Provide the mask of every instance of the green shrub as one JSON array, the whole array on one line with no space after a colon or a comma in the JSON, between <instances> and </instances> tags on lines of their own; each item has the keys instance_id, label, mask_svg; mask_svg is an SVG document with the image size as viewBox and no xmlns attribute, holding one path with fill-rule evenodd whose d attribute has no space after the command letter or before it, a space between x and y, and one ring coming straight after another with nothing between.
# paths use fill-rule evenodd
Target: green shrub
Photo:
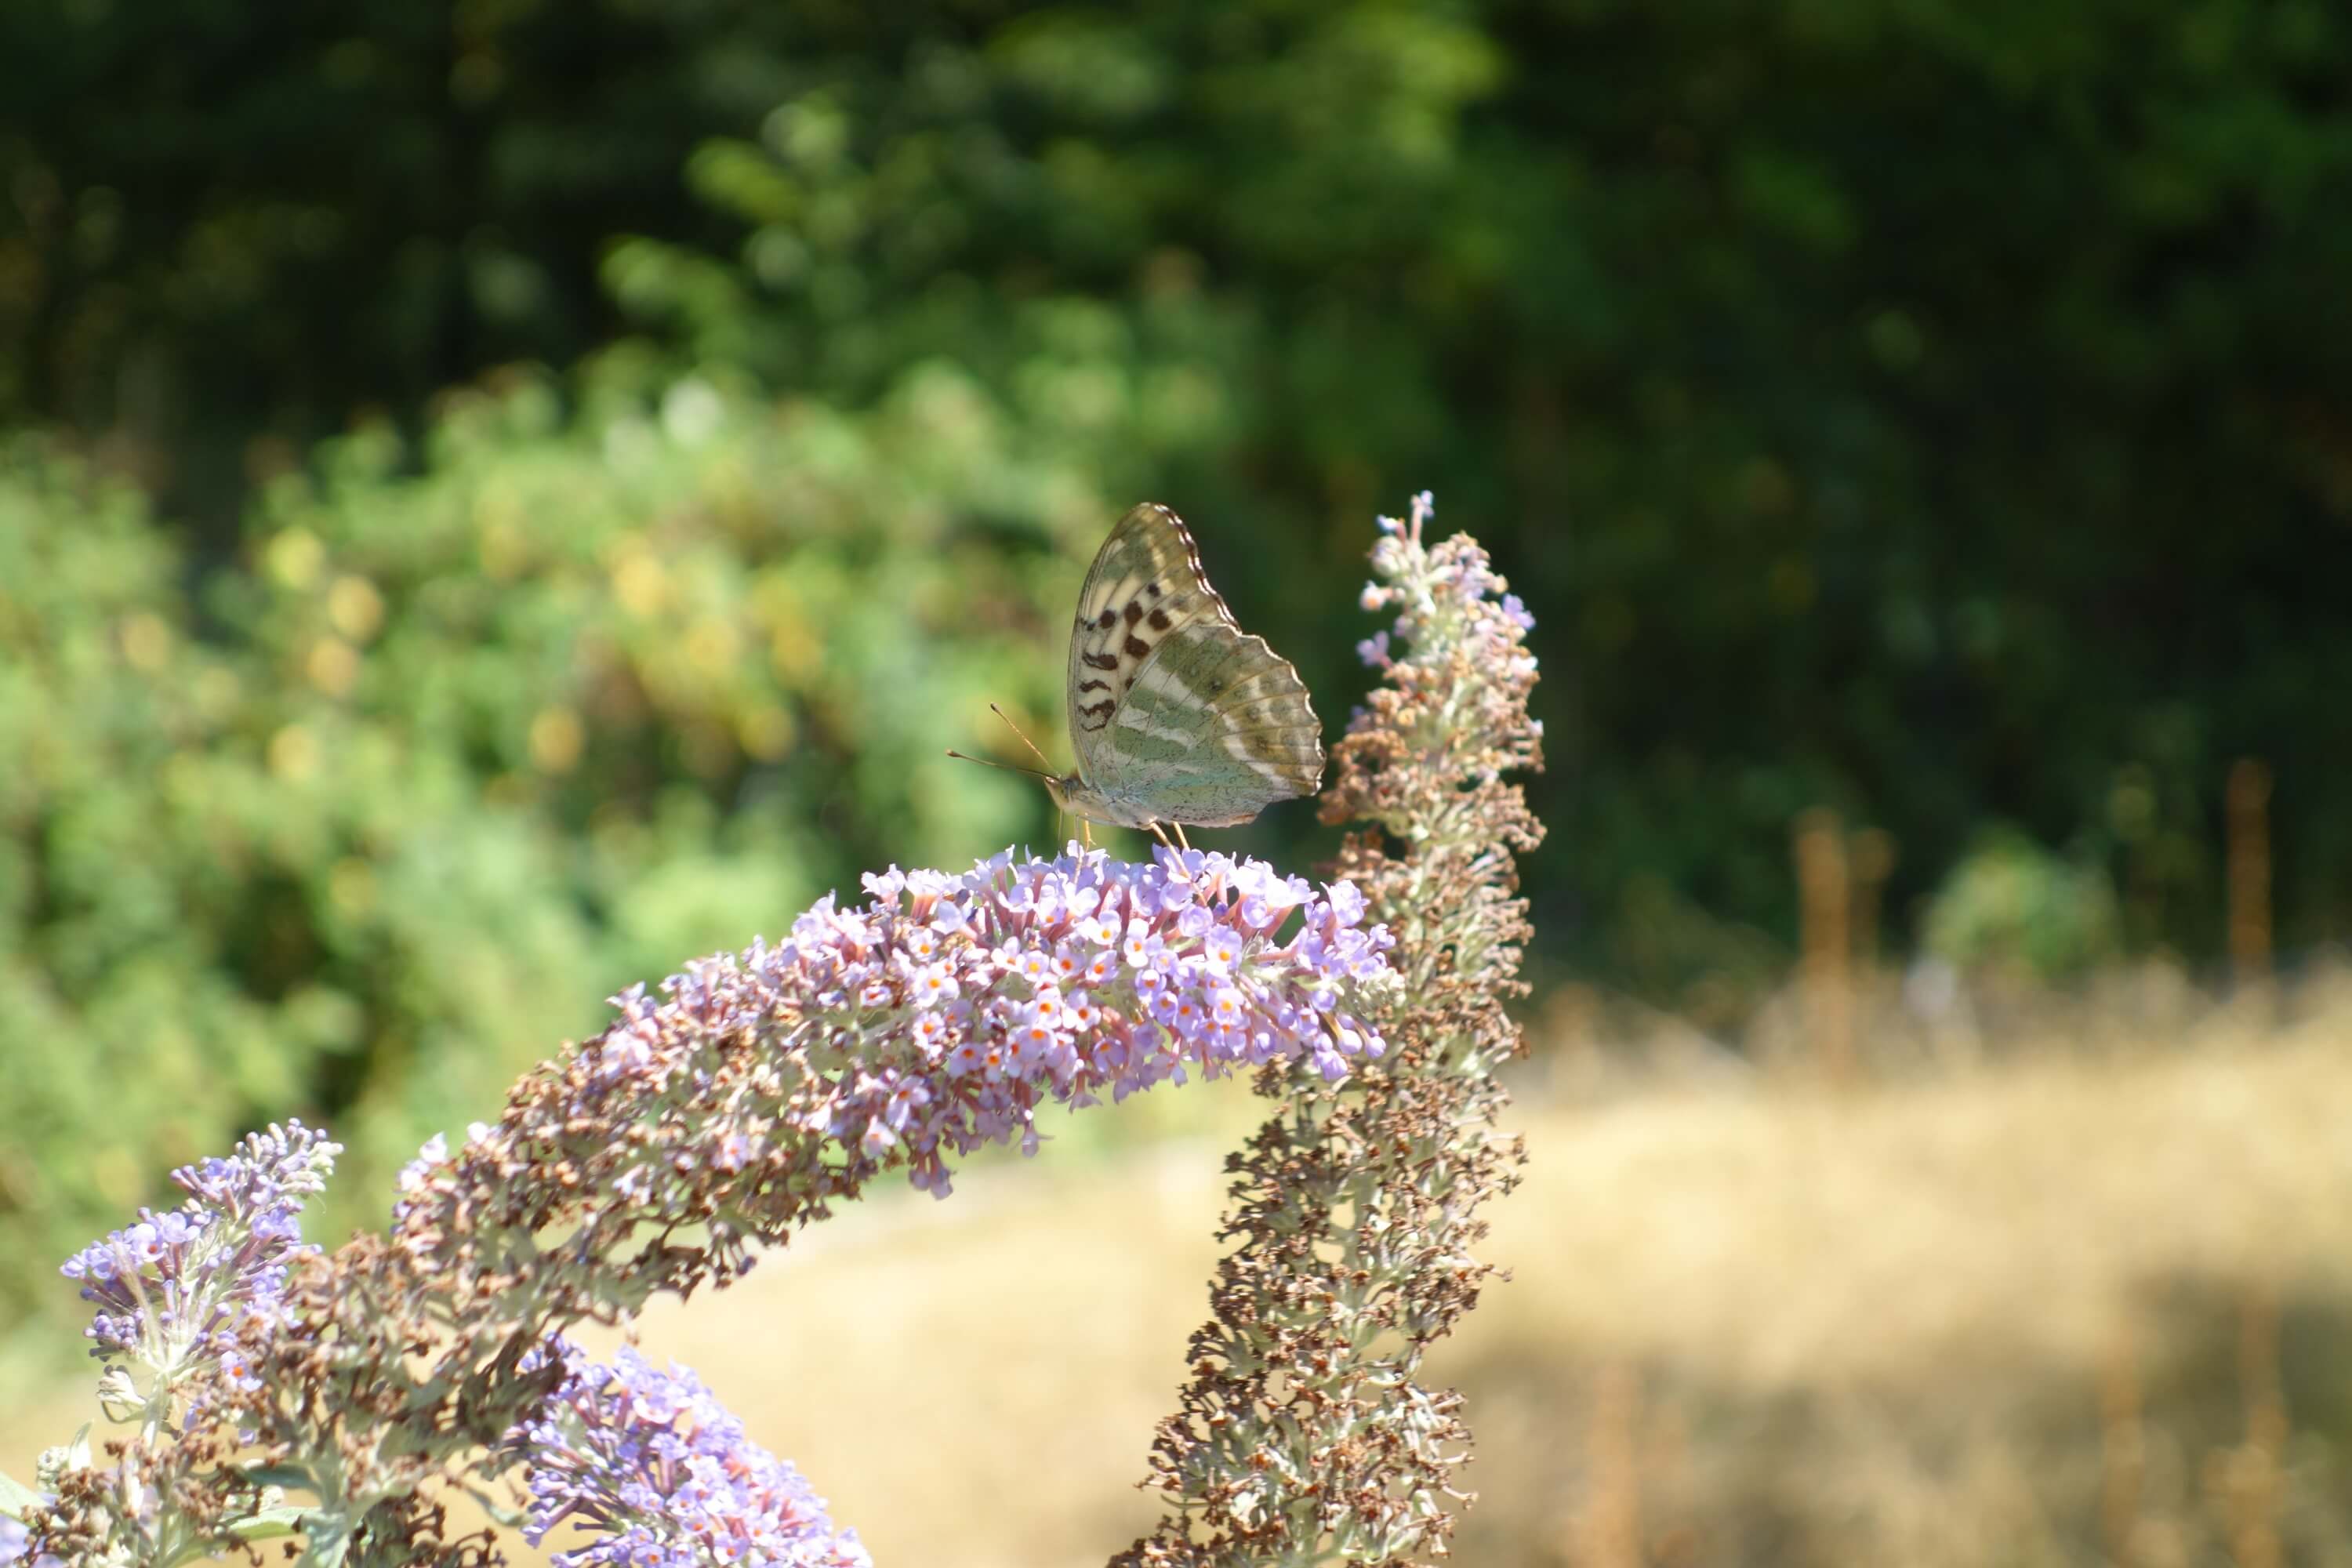
<instances>
[{"instance_id":1,"label":"green shrub","mask_svg":"<svg viewBox=\"0 0 2352 1568\"><path fill-rule=\"evenodd\" d=\"M131 489L97 480L37 441L21 436L0 444L0 1052L9 1088L0 1098L0 1303L16 1306L28 1277L54 1267L92 1223L145 1196L155 1168L219 1145L222 1131L255 1107L290 1102L326 1054L345 1043L345 1022L328 995L310 989L273 997L237 978L234 953L272 942L280 889L256 875L247 825L268 819L277 793L267 773L236 757L247 686L239 663L194 639L184 584L188 564Z\"/></svg>"},{"instance_id":2,"label":"green shrub","mask_svg":"<svg viewBox=\"0 0 2352 1568\"><path fill-rule=\"evenodd\" d=\"M911 374L871 416L853 421L814 402L771 405L696 380L640 397L615 369L566 388L531 379L451 397L417 450L375 430L349 437L267 489L236 560L200 573L136 497L22 439L0 457L0 1016L14 1091L0 1098L0 1308L17 1308L59 1258L148 1195L160 1171L289 1112L321 1118L352 1145L352 1190L380 1209L390 1173L426 1134L486 1113L520 1067L599 1019L602 996L782 922L814 896L892 859L949 864L1049 832L1042 791L944 758L944 747L1002 751L984 704L1001 699L1054 745L1062 698L1036 648L1062 630L1080 558L1117 508L1052 456L1016 451L989 399L935 366Z\"/></svg>"},{"instance_id":3,"label":"green shrub","mask_svg":"<svg viewBox=\"0 0 2352 1568\"><path fill-rule=\"evenodd\" d=\"M1964 972L1999 978L2055 983L2079 978L2098 963L2115 957L2121 942L2116 900L2107 876L2095 867L2066 860L2013 831L1990 834L1954 868L1929 903L1922 930L1925 951Z\"/></svg>"}]
</instances>

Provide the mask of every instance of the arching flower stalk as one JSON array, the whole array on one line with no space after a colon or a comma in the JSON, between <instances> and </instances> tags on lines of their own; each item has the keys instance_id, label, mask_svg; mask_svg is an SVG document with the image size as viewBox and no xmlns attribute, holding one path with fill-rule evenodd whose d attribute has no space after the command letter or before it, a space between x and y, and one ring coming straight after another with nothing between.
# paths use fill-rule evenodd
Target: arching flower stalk
<instances>
[{"instance_id":1,"label":"arching flower stalk","mask_svg":"<svg viewBox=\"0 0 2352 1568\"><path fill-rule=\"evenodd\" d=\"M185 1419L110 1447L106 1464L64 1467L6 1552L79 1563L163 1563L250 1539L282 1488L315 1563L468 1565L500 1561L485 1537L448 1537L446 1495L491 1485L577 1370L551 1347L572 1324L625 1321L656 1294L729 1283L794 1231L892 1170L944 1197L952 1159L995 1141L1035 1147L1034 1110L1049 1100L1079 1107L1201 1073L1288 1063L1317 1082L1341 1079L1386 1049L1358 1011L1383 1005L1390 940L1344 883L1320 893L1255 863L1192 850L1136 866L1074 849L1053 861L997 857L958 877L921 870L867 878L868 902L845 910L829 897L798 919L786 941L694 963L656 999L638 989L617 998L614 1023L523 1079L497 1124L477 1124L458 1150L436 1138L404 1173L389 1236L361 1236L328 1257L278 1250L255 1272L269 1309L234 1351L183 1366L173 1389ZM732 1521L671 1508L579 1514L627 1535L641 1561L726 1561L714 1542L776 1535L775 1507L794 1510L796 1551L762 1559L782 1564L852 1559L856 1544L807 1515L807 1500L760 1487L711 1502ZM532 1475L533 1492L593 1496L578 1473Z\"/></svg>"}]
</instances>

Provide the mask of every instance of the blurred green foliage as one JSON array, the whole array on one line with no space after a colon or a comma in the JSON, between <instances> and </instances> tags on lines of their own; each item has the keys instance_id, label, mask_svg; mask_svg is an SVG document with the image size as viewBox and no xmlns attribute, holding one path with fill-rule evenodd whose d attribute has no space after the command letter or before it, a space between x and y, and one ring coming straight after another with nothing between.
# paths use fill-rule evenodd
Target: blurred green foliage
<instances>
[{"instance_id":1,"label":"blurred green foliage","mask_svg":"<svg viewBox=\"0 0 2352 1568\"><path fill-rule=\"evenodd\" d=\"M2079 980L2119 951L2120 919L2114 890L2102 868L2070 862L2018 834L1996 830L1954 868L1924 912L1920 939L1921 949L1963 973L1988 977L2007 984L2053 984Z\"/></svg>"},{"instance_id":2,"label":"blurred green foliage","mask_svg":"<svg viewBox=\"0 0 2352 1568\"><path fill-rule=\"evenodd\" d=\"M240 1128L293 1112L325 1117L353 1148L329 1230L382 1209L391 1173L425 1134L494 1113L505 1084L563 1037L595 1026L604 996L701 952L780 933L812 898L887 862L959 864L1044 826L1028 781L951 763L941 743L1001 751L984 704L998 697L1038 723L1060 699L1034 649L1065 622L1068 566L1108 504L1065 464L967 440L986 396L937 368L857 420L810 401L777 405L689 379L649 398L619 366L583 375L576 409L534 377L449 399L417 451L380 427L328 444L310 470L275 479L257 498L239 559L198 574L137 493L25 437L0 456L0 1001L12 1092L0 1096L0 1302L14 1307L62 1255L147 1195L163 1167L226 1147Z\"/></svg>"},{"instance_id":3,"label":"blurred green foliage","mask_svg":"<svg viewBox=\"0 0 2352 1568\"><path fill-rule=\"evenodd\" d=\"M74 0L0 13L0 423L60 433L11 446L0 500L0 722L26 758L0 781L7 1028L31 1019L37 1100L1 1109L0 1210L86 1229L163 1159L218 1146L231 1123L296 1104L392 1106L383 1149L475 1113L520 1055L593 1019L595 995L758 928L866 863L958 858L1046 821L1017 779L940 771L986 697L1009 697L1058 736L1062 606L1100 529L1147 495L1186 512L1239 616L1301 665L1335 729L1360 684L1351 592L1369 516L1423 485L1486 542L1537 613L1552 766L1537 796L1554 835L1530 872L1547 954L1664 999L1754 971L1796 924L1787 826L1811 805L1886 826L1900 848L1888 910L1919 910L1992 819L2083 850L2122 889L2122 940L2207 953L2220 942L2220 789L2234 757L2273 763L2279 939L2289 947L2340 934L2352 904L2352 826L2326 782L2352 768L2352 729L2326 718L2352 679L2352 314L2329 308L2352 271L2352 20L2322 0L1955 5L1213 0L1114 8L514 0L176 8ZM106 1105L118 1175L68 1173L51 1143Z\"/></svg>"}]
</instances>

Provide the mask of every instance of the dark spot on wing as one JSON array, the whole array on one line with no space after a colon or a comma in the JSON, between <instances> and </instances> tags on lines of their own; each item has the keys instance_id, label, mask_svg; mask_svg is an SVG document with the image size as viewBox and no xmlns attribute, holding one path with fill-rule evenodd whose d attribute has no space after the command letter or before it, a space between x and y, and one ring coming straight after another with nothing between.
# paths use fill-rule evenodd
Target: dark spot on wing
<instances>
[{"instance_id":1,"label":"dark spot on wing","mask_svg":"<svg viewBox=\"0 0 2352 1568\"><path fill-rule=\"evenodd\" d=\"M1095 704L1083 706L1078 710L1083 721L1093 721L1085 725L1090 730L1101 728L1108 720L1117 706L1112 700L1107 699Z\"/></svg>"},{"instance_id":2,"label":"dark spot on wing","mask_svg":"<svg viewBox=\"0 0 2352 1568\"><path fill-rule=\"evenodd\" d=\"M1123 646L1123 651L1131 658L1141 658L1150 653L1151 646L1137 637L1131 635L1127 637Z\"/></svg>"},{"instance_id":3,"label":"dark spot on wing","mask_svg":"<svg viewBox=\"0 0 2352 1568\"><path fill-rule=\"evenodd\" d=\"M1153 629L1164 631L1171 626L1171 619L1166 611L1160 608L1154 608L1150 615L1150 624Z\"/></svg>"},{"instance_id":4,"label":"dark spot on wing","mask_svg":"<svg viewBox=\"0 0 2352 1568\"><path fill-rule=\"evenodd\" d=\"M1118 668L1118 661L1116 655L1087 652L1082 655L1084 662L1093 668L1108 671L1114 671Z\"/></svg>"},{"instance_id":5,"label":"dark spot on wing","mask_svg":"<svg viewBox=\"0 0 2352 1568\"><path fill-rule=\"evenodd\" d=\"M1077 688L1080 692L1095 689L1109 690L1108 683L1097 679L1089 679L1081 682Z\"/></svg>"},{"instance_id":6,"label":"dark spot on wing","mask_svg":"<svg viewBox=\"0 0 2352 1568\"><path fill-rule=\"evenodd\" d=\"M1108 629L1114 625L1117 617L1114 610L1107 606L1102 611L1096 624L1099 628Z\"/></svg>"},{"instance_id":7,"label":"dark spot on wing","mask_svg":"<svg viewBox=\"0 0 2352 1568\"><path fill-rule=\"evenodd\" d=\"M1162 589L1160 584L1155 581L1148 585L1148 592L1155 600L1162 596Z\"/></svg>"},{"instance_id":8,"label":"dark spot on wing","mask_svg":"<svg viewBox=\"0 0 2352 1568\"><path fill-rule=\"evenodd\" d=\"M1123 614L1128 626L1132 626L1143 616L1143 611L1139 601L1130 600L1125 607Z\"/></svg>"}]
</instances>

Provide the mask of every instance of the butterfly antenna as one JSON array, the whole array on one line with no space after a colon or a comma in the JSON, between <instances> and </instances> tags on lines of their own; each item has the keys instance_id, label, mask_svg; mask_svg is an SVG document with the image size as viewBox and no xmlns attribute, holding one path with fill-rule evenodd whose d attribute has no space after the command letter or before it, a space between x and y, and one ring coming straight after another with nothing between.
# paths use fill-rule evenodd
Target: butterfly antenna
<instances>
[{"instance_id":1,"label":"butterfly antenna","mask_svg":"<svg viewBox=\"0 0 2352 1568\"><path fill-rule=\"evenodd\" d=\"M1036 769L975 757L950 749L944 754L955 759L976 763L982 765L1006 771L1019 772L1028 775L1051 780L1056 776Z\"/></svg>"},{"instance_id":2,"label":"butterfly antenna","mask_svg":"<svg viewBox=\"0 0 2352 1568\"><path fill-rule=\"evenodd\" d=\"M1007 724L1023 742L1040 762L1051 767L1050 762L1042 751L996 703L992 702L989 706L993 712Z\"/></svg>"}]
</instances>

